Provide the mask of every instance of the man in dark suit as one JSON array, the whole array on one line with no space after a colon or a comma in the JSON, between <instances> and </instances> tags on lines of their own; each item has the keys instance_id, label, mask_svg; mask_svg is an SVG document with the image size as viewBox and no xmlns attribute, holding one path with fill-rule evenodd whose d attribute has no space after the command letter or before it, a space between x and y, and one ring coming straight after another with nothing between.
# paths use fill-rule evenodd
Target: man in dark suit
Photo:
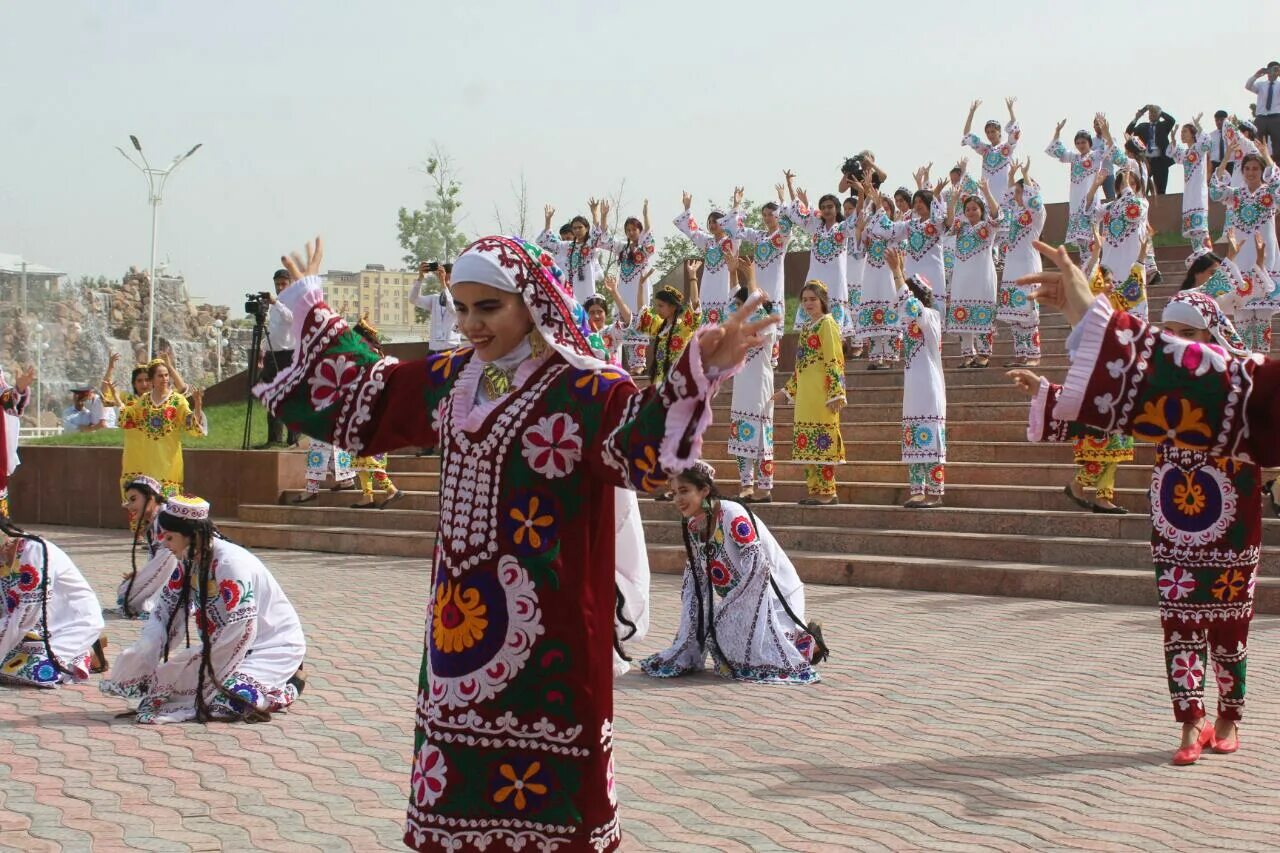
<instances>
[{"instance_id":1,"label":"man in dark suit","mask_svg":"<svg viewBox=\"0 0 1280 853\"><path fill-rule=\"evenodd\" d=\"M1151 176L1158 194L1165 194L1167 185L1169 171L1174 162L1167 154L1171 134L1176 126L1176 119L1164 112L1157 105L1149 104L1138 110L1133 121L1126 127L1126 132L1134 137L1139 146L1143 148L1148 161ZM1144 111L1147 115L1147 120L1139 123Z\"/></svg>"}]
</instances>

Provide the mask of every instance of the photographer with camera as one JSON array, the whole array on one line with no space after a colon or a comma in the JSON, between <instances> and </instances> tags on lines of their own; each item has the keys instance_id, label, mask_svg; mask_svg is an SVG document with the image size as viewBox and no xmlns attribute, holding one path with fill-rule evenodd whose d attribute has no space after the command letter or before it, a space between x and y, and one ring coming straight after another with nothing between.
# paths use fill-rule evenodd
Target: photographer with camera
<instances>
[{"instance_id":1,"label":"photographer with camera","mask_svg":"<svg viewBox=\"0 0 1280 853\"><path fill-rule=\"evenodd\" d=\"M410 302L428 314L429 351L438 352L456 349L462 341L457 326L457 316L448 282L453 264L421 261L418 269L419 275L411 290L409 298ZM428 275L435 275L440 285L440 292L435 295L421 293Z\"/></svg>"},{"instance_id":2,"label":"photographer with camera","mask_svg":"<svg viewBox=\"0 0 1280 853\"><path fill-rule=\"evenodd\" d=\"M296 341L293 330L293 313L286 305L278 301L277 296L291 283L286 269L278 269L273 276L275 293L263 292L259 294L260 301L270 304L266 314L267 350L263 358L259 381L268 383L292 363ZM255 449L271 449L297 446L299 434L290 429L286 430L285 424L273 415L268 415L267 441Z\"/></svg>"}]
</instances>

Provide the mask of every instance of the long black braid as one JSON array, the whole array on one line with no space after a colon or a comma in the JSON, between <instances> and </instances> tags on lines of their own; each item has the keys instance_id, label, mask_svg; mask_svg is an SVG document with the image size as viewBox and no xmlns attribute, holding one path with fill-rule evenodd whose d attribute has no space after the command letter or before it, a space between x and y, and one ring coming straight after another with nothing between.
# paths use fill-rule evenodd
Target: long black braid
<instances>
[{"instance_id":1,"label":"long black braid","mask_svg":"<svg viewBox=\"0 0 1280 853\"><path fill-rule=\"evenodd\" d=\"M662 374L665 378L671 369L671 340L674 335L674 327L680 312L680 307L676 305L676 311L670 319L665 320L654 335L652 344L655 351L654 359L648 370L648 378L652 381L656 381L659 365L662 365ZM665 331L666 336L661 352L658 351L658 345Z\"/></svg>"},{"instance_id":2,"label":"long black braid","mask_svg":"<svg viewBox=\"0 0 1280 853\"><path fill-rule=\"evenodd\" d=\"M49 562L49 552L47 543L43 538L26 532L16 526L6 517L0 515L0 531L12 538L35 542L39 545L41 552L40 580L41 600L41 637L47 657L58 674L67 673L71 671L59 661L52 649L47 609L51 568Z\"/></svg>"},{"instance_id":3,"label":"long black braid","mask_svg":"<svg viewBox=\"0 0 1280 853\"><path fill-rule=\"evenodd\" d=\"M727 502L741 507L747 515L754 530L759 531L758 520L749 506L740 502L727 501L720 496L713 482L700 471L687 471L680 475L698 488L710 488L707 500L713 504L706 512L707 519L704 530L705 547L704 560L706 564L706 584L708 603L704 605L699 577L693 576L694 589L698 600L697 635L700 647L705 647L708 636L721 659L728 661L719 645L715 632L713 598L714 589L710 569L712 553L712 535L714 526L713 511L715 504L723 505ZM797 627L811 635L817 648L811 659L812 664L820 663L829 657L829 649L825 643L821 624L814 619L806 623L794 612L770 569L769 578L771 587L787 615ZM687 524L682 524L682 533L691 570L695 565L692 538L689 533Z\"/></svg>"},{"instance_id":4,"label":"long black braid","mask_svg":"<svg viewBox=\"0 0 1280 853\"><path fill-rule=\"evenodd\" d=\"M145 483L135 482L126 487L126 494L130 491L136 491L147 498L147 502L142 513L140 513L133 529L134 536L131 551L131 564L132 570L127 580L122 605L122 610L125 616L131 619L138 615L133 609L130 603L132 591L138 572L136 554L139 541L139 533L145 533L149 557L153 557L155 544L152 532L152 522L146 520L146 511L155 506L160 497Z\"/></svg>"},{"instance_id":5,"label":"long black braid","mask_svg":"<svg viewBox=\"0 0 1280 853\"><path fill-rule=\"evenodd\" d=\"M269 721L272 717L269 711L259 709L246 699L226 689L214 671L211 657L212 647L207 612L209 600L208 589L211 581L217 579L213 574L212 540L216 535L215 528L208 520L196 523L196 534L189 547L188 556L197 569L197 603L201 617L198 624L201 646L201 656L195 700L197 721L206 722L215 718L206 701L204 691L206 674L219 693L227 700L233 712L240 721L252 723Z\"/></svg>"},{"instance_id":6,"label":"long black braid","mask_svg":"<svg viewBox=\"0 0 1280 853\"><path fill-rule=\"evenodd\" d=\"M632 658L626 653L622 643L634 637L638 631L638 626L624 615L626 600L620 588L615 581L615 617L618 622L629 629L625 636L619 637L615 629L614 640L614 649L622 660L630 662Z\"/></svg>"}]
</instances>

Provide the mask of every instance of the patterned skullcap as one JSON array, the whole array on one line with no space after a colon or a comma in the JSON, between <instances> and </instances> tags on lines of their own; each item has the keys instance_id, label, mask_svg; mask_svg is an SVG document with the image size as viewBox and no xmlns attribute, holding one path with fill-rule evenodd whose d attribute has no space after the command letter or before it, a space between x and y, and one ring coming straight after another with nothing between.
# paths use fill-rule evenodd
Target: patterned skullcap
<instances>
[{"instance_id":1,"label":"patterned skullcap","mask_svg":"<svg viewBox=\"0 0 1280 853\"><path fill-rule=\"evenodd\" d=\"M716 472L713 466L703 460L700 459L695 461L690 465L678 473L697 472L701 474L713 483L716 477Z\"/></svg>"},{"instance_id":2,"label":"patterned skullcap","mask_svg":"<svg viewBox=\"0 0 1280 853\"><path fill-rule=\"evenodd\" d=\"M159 481L147 475L135 475L125 484L125 491L136 486L143 486L149 489L157 495L160 495L163 503L163 488Z\"/></svg>"},{"instance_id":3,"label":"patterned skullcap","mask_svg":"<svg viewBox=\"0 0 1280 853\"><path fill-rule=\"evenodd\" d=\"M654 299L665 302L678 308L682 306L685 298L681 292L668 285L660 288L654 294Z\"/></svg>"},{"instance_id":4,"label":"patterned skullcap","mask_svg":"<svg viewBox=\"0 0 1280 853\"><path fill-rule=\"evenodd\" d=\"M203 499L193 495L178 495L168 499L164 509L165 513L171 516L192 521L200 521L209 520L211 505Z\"/></svg>"}]
</instances>

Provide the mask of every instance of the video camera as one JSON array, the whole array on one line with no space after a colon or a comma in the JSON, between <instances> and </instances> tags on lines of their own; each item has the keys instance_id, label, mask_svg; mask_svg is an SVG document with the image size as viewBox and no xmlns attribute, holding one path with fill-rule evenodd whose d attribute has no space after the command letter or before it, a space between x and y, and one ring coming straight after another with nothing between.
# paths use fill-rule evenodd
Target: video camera
<instances>
[{"instance_id":1,"label":"video camera","mask_svg":"<svg viewBox=\"0 0 1280 853\"><path fill-rule=\"evenodd\" d=\"M846 158L839 169L845 177L859 182L863 181L867 171L867 166L861 154ZM871 177L873 186L878 188L881 182L877 173L871 169Z\"/></svg>"},{"instance_id":2,"label":"video camera","mask_svg":"<svg viewBox=\"0 0 1280 853\"><path fill-rule=\"evenodd\" d=\"M265 323L266 319L271 303L271 294L265 292L247 293L244 299L246 299L244 309L246 314L253 316L258 324Z\"/></svg>"}]
</instances>

